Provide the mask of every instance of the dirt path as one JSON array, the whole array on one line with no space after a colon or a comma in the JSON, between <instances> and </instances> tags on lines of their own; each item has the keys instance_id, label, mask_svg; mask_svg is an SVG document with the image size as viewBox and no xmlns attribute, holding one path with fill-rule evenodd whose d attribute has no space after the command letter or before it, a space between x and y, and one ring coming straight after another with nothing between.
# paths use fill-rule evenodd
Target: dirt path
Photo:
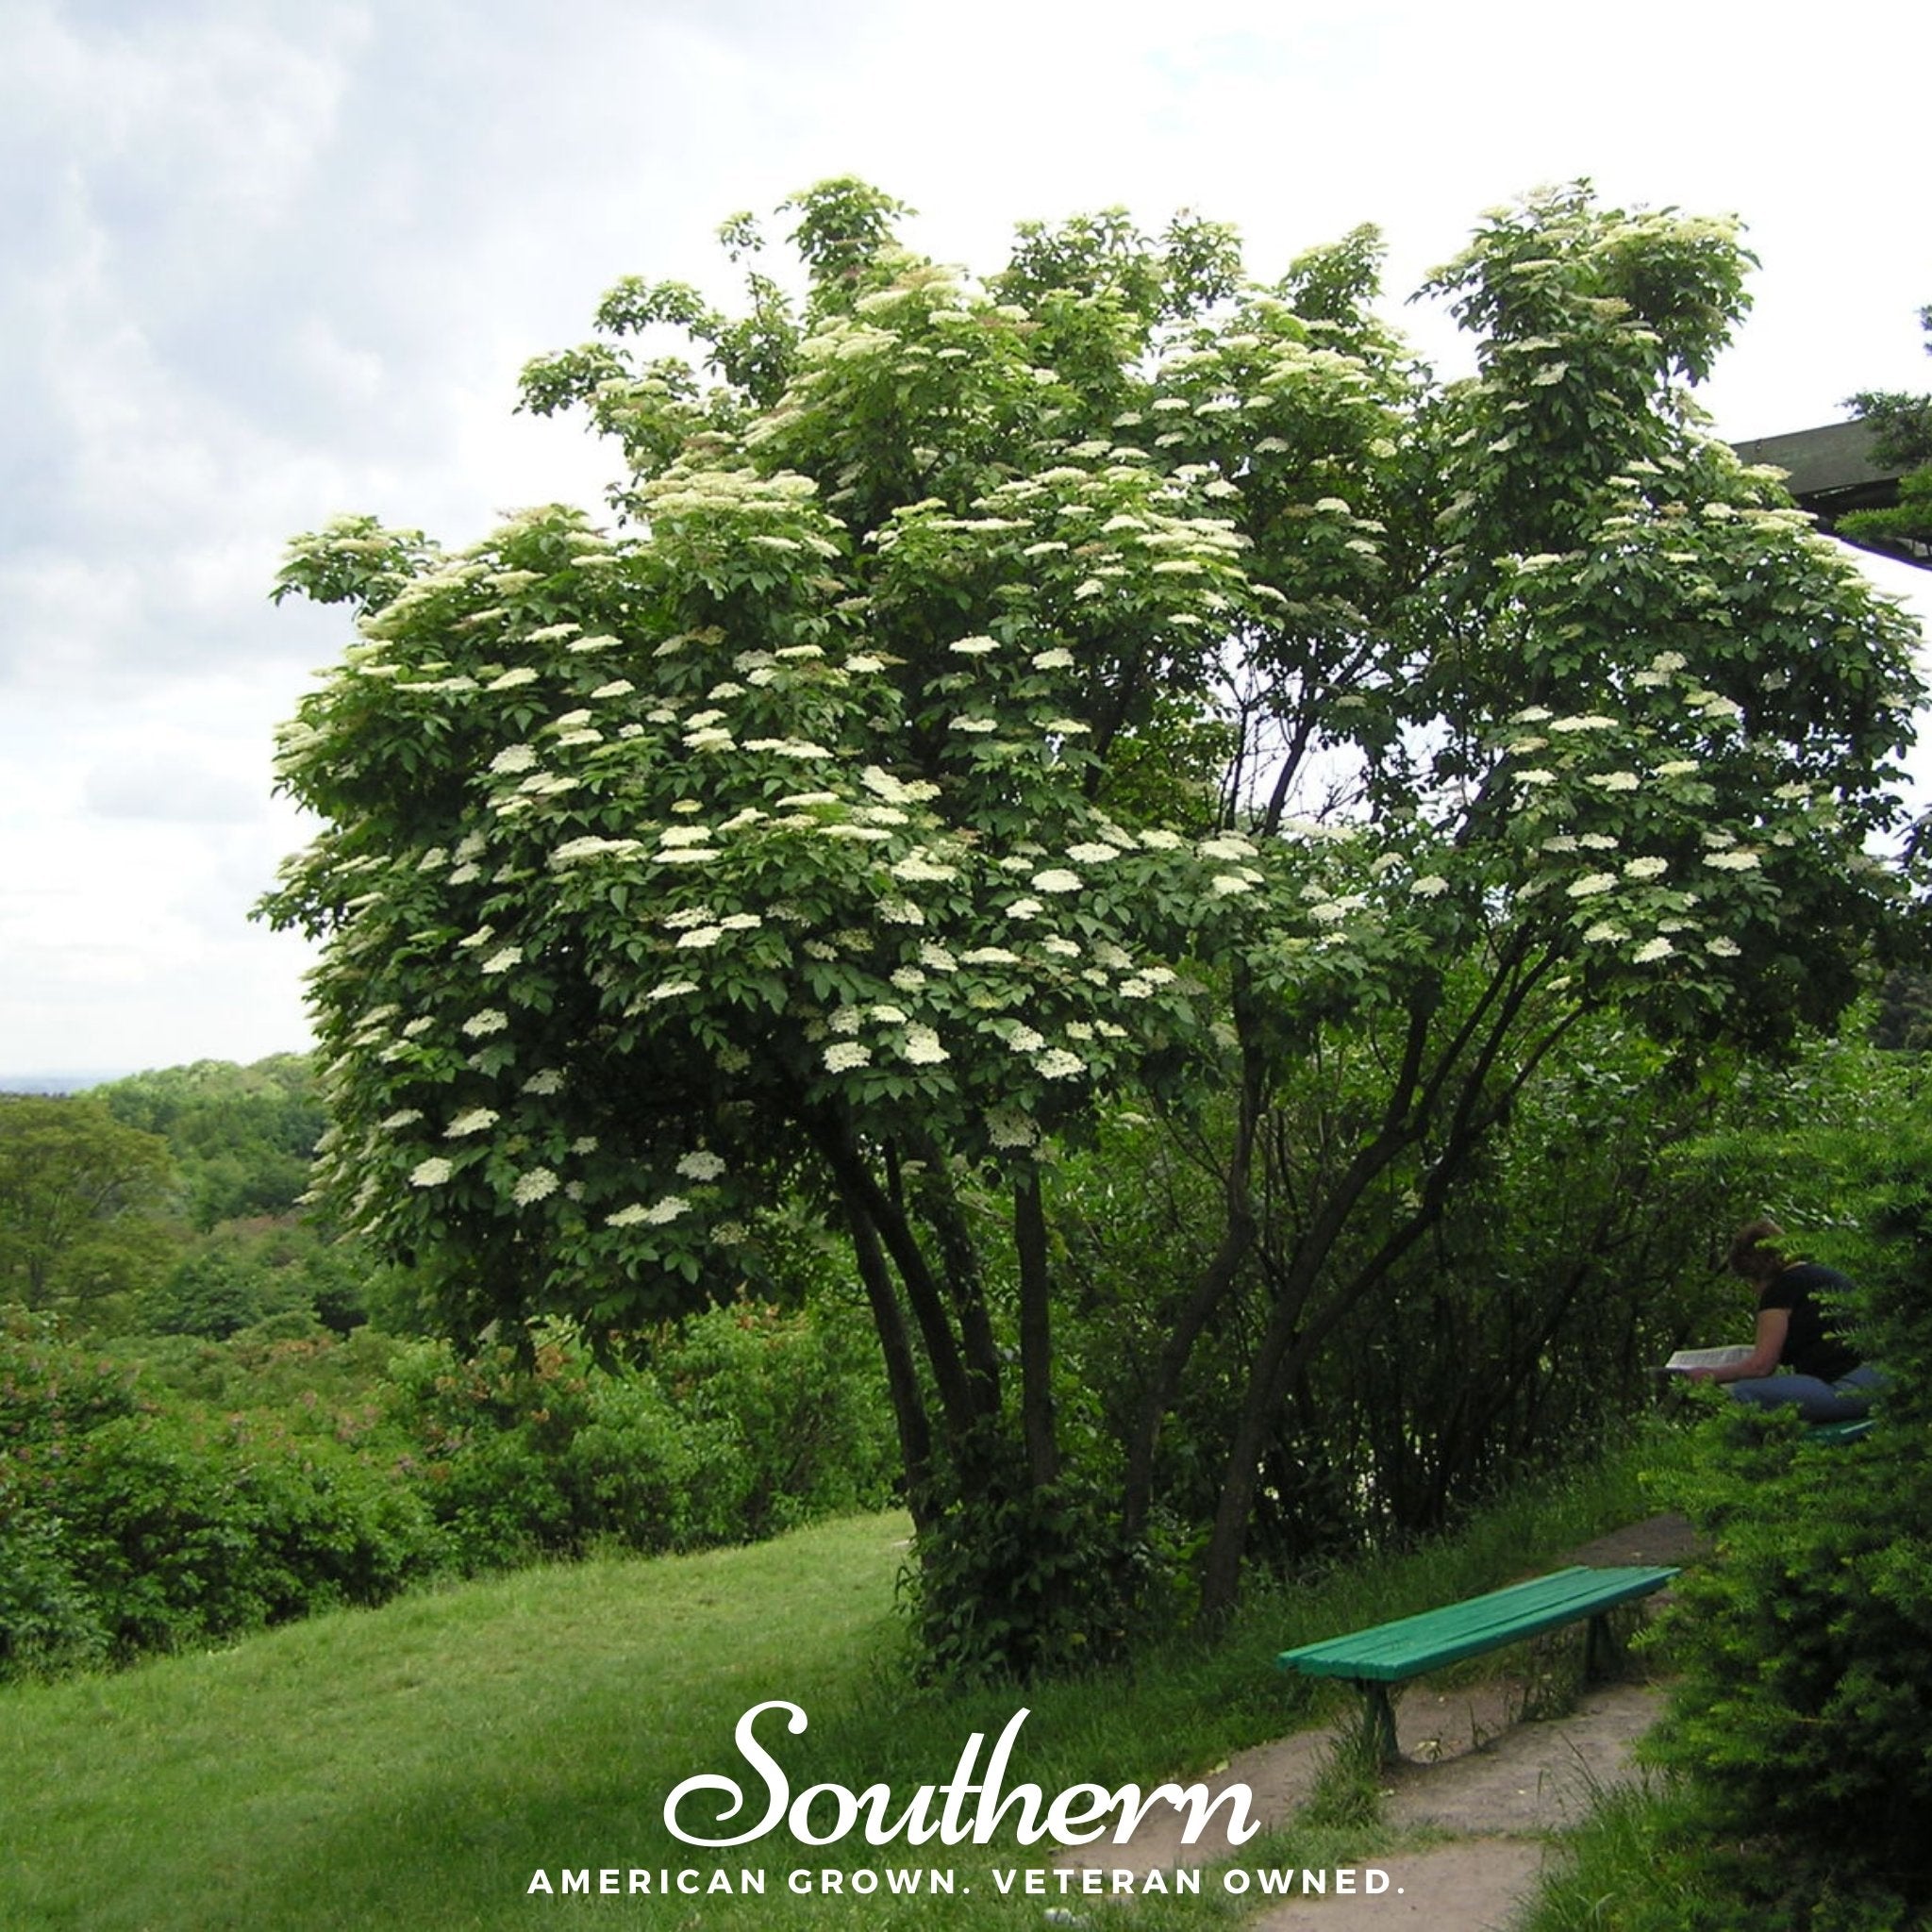
<instances>
[{"instance_id":1,"label":"dirt path","mask_svg":"<svg viewBox=\"0 0 1932 1932\"><path fill-rule=\"evenodd\" d=\"M1398 1736L1411 1759L1415 1743L1444 1750L1442 1762L1407 1761L1391 1774L1383 1802L1383 1817L1396 1831L1447 1833L1447 1839L1414 1851L1391 1853L1374 1861L1389 1876L1389 1890L1377 1896L1303 1898L1266 1909L1251 1923L1251 1932L1383 1932L1412 1924L1449 1932L1501 1932L1537 1883L1548 1850L1548 1835L1577 1822L1598 1793L1634 1776L1633 1747L1660 1708L1662 1692L1654 1686L1624 1682L1591 1692L1561 1719L1509 1723L1507 1695L1485 1684L1487 1708L1443 1712L1432 1726L1426 1709L1398 1709Z\"/></svg>"},{"instance_id":2,"label":"dirt path","mask_svg":"<svg viewBox=\"0 0 1932 1932\"><path fill-rule=\"evenodd\" d=\"M1662 1691L1653 1685L1629 1680L1590 1690L1561 1718L1522 1721L1525 1686L1504 1676L1447 1693L1415 1686L1396 1702L1397 1735L1403 1759L1385 1778L1382 1806L1386 1822L1401 1834L1427 1834L1431 1842L1374 1860L1388 1886L1374 1894L1303 1896L1264 1907L1249 1923L1248 1932L1393 1932L1411 1924L1441 1932L1504 1932L1536 1884L1550 1851L1549 1836L1578 1821L1598 1792L1634 1777L1634 1746L1661 1708ZM1310 1796L1332 1748L1333 1732L1306 1732L1240 1754L1208 1783L1216 1790L1236 1781L1250 1786L1256 1817L1266 1826L1285 1824ZM1658 1516L1599 1540L1559 1560L1604 1565L1685 1562L1696 1555L1694 1538L1680 1518ZM1198 1863L1241 1863L1240 1852L1216 1832L1191 1848L1180 1843L1178 1815L1150 1818L1127 1848L1108 1847L1105 1864L1142 1872ZM1074 1854L1059 1861L1074 1866L1103 1861Z\"/></svg>"}]
</instances>

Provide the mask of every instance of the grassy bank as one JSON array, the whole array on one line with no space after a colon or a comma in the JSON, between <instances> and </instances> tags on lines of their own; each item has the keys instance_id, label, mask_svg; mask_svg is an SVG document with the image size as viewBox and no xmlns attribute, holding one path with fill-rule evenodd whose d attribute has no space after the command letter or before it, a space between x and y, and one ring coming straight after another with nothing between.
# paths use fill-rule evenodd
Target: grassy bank
<instances>
[{"instance_id":1,"label":"grassy bank","mask_svg":"<svg viewBox=\"0 0 1932 1932\"><path fill-rule=\"evenodd\" d=\"M895 1817L915 1786L949 1777L970 1731L996 1734L1023 1701L1031 1708L1007 1784L1148 1783L1209 1769L1235 1748L1311 1722L1311 1705L1269 1666L1281 1646L1491 1584L1641 1510L1628 1457L1491 1512L1453 1542L1257 1598L1220 1644L1173 1646L1131 1672L1016 1694L911 1690L891 1602L907 1530L897 1516L852 1518L745 1549L537 1570L293 1625L217 1653L176 1657L119 1674L0 1691L0 1924L42 1932L519 1927L558 1912L618 1926L959 1927L1038 1924L1048 1900L1000 1898L991 1870L1043 1863L1042 1847L798 1846L782 1828L741 1851L696 1852L668 1835L660 1814L671 1787L700 1771L734 1774L759 1813L765 1793L731 1744L739 1715L761 1699L789 1698L809 1713L808 1732L791 1740L770 1717L761 1727L792 1784L892 1785ZM532 1873L582 1868L766 1872L764 1897L530 1897ZM951 1900L791 1896L789 1869L950 1867L958 1889ZM1242 1862L1336 1861L1368 1849L1332 1838L1255 1842ZM1226 1907L1209 1896L1138 1907L1141 1932L1226 1922Z\"/></svg>"}]
</instances>

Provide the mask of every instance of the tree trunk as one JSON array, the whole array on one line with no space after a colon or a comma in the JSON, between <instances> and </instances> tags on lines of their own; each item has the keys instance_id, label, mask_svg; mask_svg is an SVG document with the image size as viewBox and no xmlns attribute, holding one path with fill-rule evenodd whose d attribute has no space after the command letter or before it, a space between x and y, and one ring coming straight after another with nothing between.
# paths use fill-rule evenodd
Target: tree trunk
<instances>
[{"instance_id":1,"label":"tree trunk","mask_svg":"<svg viewBox=\"0 0 1932 1932\"><path fill-rule=\"evenodd\" d=\"M920 1208L931 1229L958 1320L968 1376L977 1414L996 1417L1001 1406L1001 1363L987 1306L979 1255L948 1173L945 1151L926 1141L916 1148L926 1171L916 1188Z\"/></svg>"},{"instance_id":2,"label":"tree trunk","mask_svg":"<svg viewBox=\"0 0 1932 1932\"><path fill-rule=\"evenodd\" d=\"M1037 1169L1029 1164L1014 1181L1014 1234L1019 1274L1023 1429L1030 1481L1037 1490L1058 1481L1059 1466L1052 1390L1051 1284L1047 1232Z\"/></svg>"},{"instance_id":3,"label":"tree trunk","mask_svg":"<svg viewBox=\"0 0 1932 1932\"><path fill-rule=\"evenodd\" d=\"M862 1217L853 1216L849 1224L854 1253L881 1348L905 1470L906 1499L917 1531L924 1532L933 1521L931 1433L901 1307L874 1229Z\"/></svg>"},{"instance_id":4,"label":"tree trunk","mask_svg":"<svg viewBox=\"0 0 1932 1932\"><path fill-rule=\"evenodd\" d=\"M1252 1204L1252 1169L1265 1087L1265 1058L1250 1029L1244 1029L1243 1070L1235 1139L1224 1181L1225 1217L1218 1249L1175 1316L1156 1361L1154 1376L1134 1417L1128 1445L1121 1513L1123 1535L1130 1541L1142 1532L1152 1503L1155 1459L1163 1421L1175 1403L1191 1351L1205 1326L1237 1277L1241 1263L1252 1247L1257 1228Z\"/></svg>"},{"instance_id":5,"label":"tree trunk","mask_svg":"<svg viewBox=\"0 0 1932 1932\"><path fill-rule=\"evenodd\" d=\"M1489 1081L1525 1002L1549 962L1525 970L1520 959L1506 962L1424 1079L1422 1070L1434 997L1425 988L1411 1007L1404 1064L1379 1131L1356 1156L1293 1257L1249 1380L1246 1400L1229 1454L1223 1491L1203 1570L1200 1609L1209 1624L1225 1618L1236 1598L1262 1449L1287 1386L1342 1318L1378 1286L1404 1253L1440 1218L1451 1187L1482 1140L1506 1113L1510 1101L1574 1021L1574 1013L1526 1048L1496 1095L1488 1094ZM1420 1205L1407 1222L1397 1227L1309 1323L1302 1320L1309 1296L1367 1188L1446 1110L1443 1145L1428 1172ZM1441 1107L1453 1084L1453 1105Z\"/></svg>"},{"instance_id":6,"label":"tree trunk","mask_svg":"<svg viewBox=\"0 0 1932 1932\"><path fill-rule=\"evenodd\" d=\"M811 1117L807 1124L828 1167L851 1224L869 1225L889 1255L904 1284L939 1395L950 1442L956 1448L967 1441L978 1413L974 1384L968 1375L947 1317L944 1299L905 1214L881 1187L850 1140L843 1123L823 1113Z\"/></svg>"}]
</instances>

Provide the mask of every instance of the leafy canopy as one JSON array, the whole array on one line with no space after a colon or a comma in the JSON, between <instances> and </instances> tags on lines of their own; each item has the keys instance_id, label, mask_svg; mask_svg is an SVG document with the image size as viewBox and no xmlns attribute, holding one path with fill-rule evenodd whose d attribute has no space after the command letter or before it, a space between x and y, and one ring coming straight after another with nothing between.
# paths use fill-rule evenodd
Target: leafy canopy
<instances>
[{"instance_id":1,"label":"leafy canopy","mask_svg":"<svg viewBox=\"0 0 1932 1932\"><path fill-rule=\"evenodd\" d=\"M631 1327L758 1269L758 1208L801 1180L848 1204L902 1180L876 1159L940 1156L1016 1183L1115 1094L1174 1104L1238 1076L1231 985L1288 1044L1335 1015L1396 1009L1455 957L1510 965L1512 997L1557 1015L1618 1000L1673 1038L1782 1030L1834 1010L1903 886L1865 847L1896 818L1895 768L1917 697L1907 625L1792 509L1775 479L1705 437L1679 383L1700 376L1741 311L1744 257L1730 225L1600 208L1582 185L1493 212L1432 286L1480 341L1479 375L1439 385L1373 313L1378 245L1367 230L1254 282L1228 229L1187 216L1152 237L1117 212L1023 229L1008 265L978 282L901 247L896 202L844 180L793 202L805 295L755 272L738 322L678 284L622 283L600 310L597 341L529 365L528 408L581 408L625 456L614 529L556 505L528 510L458 554L354 516L296 541L278 589L356 606L359 638L282 735L281 782L325 824L266 909L325 939L313 990L335 1126L325 1164L354 1220L400 1254L458 1255L446 1312L461 1327L553 1309ZM731 252L757 253L755 225L733 220ZM656 351L680 330L699 359Z\"/></svg>"},{"instance_id":2,"label":"leafy canopy","mask_svg":"<svg viewBox=\"0 0 1932 1932\"><path fill-rule=\"evenodd\" d=\"M120 1123L92 1099L0 1095L0 1304L14 1300L30 1309L70 1308L123 1293L151 1274L170 1245L162 1216L173 1199L175 1175L164 1140Z\"/></svg>"}]
</instances>

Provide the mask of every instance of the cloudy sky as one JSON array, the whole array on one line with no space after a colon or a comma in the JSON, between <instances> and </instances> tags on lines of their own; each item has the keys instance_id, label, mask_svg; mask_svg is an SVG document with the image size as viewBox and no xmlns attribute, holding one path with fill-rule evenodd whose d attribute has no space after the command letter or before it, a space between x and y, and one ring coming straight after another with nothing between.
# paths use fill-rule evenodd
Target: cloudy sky
<instances>
[{"instance_id":1,"label":"cloudy sky","mask_svg":"<svg viewBox=\"0 0 1932 1932\"><path fill-rule=\"evenodd\" d=\"M255 1058L305 1045L301 942L249 924L245 912L304 830L269 789L271 730L345 639L339 613L265 601L285 539L349 508L468 542L501 510L557 497L594 504L610 466L576 425L513 415L515 373L530 355L582 340L599 293L626 272L725 287L712 239L718 221L836 174L861 174L922 210L907 239L941 258L991 265L1016 221L1124 203L1150 224L1185 206L1240 225L1259 274L1366 219L1390 237L1391 303L1457 247L1481 209L1542 184L1588 175L1607 199L1742 214L1760 259L1754 315L1705 394L1724 434L1746 438L1838 420L1853 389L1932 387L1915 315L1932 297L1932 243L1923 221L1923 77L1932 52L1932 8L1885 0L1821 16L1702 0L1624 0L1615 7L1284 0L0 0L0 368L8 408L0 438L0 1077ZM1404 324L1441 360L1454 355L1440 317L1411 308ZM1884 578L1932 612L1932 578L1898 568Z\"/></svg>"}]
</instances>

